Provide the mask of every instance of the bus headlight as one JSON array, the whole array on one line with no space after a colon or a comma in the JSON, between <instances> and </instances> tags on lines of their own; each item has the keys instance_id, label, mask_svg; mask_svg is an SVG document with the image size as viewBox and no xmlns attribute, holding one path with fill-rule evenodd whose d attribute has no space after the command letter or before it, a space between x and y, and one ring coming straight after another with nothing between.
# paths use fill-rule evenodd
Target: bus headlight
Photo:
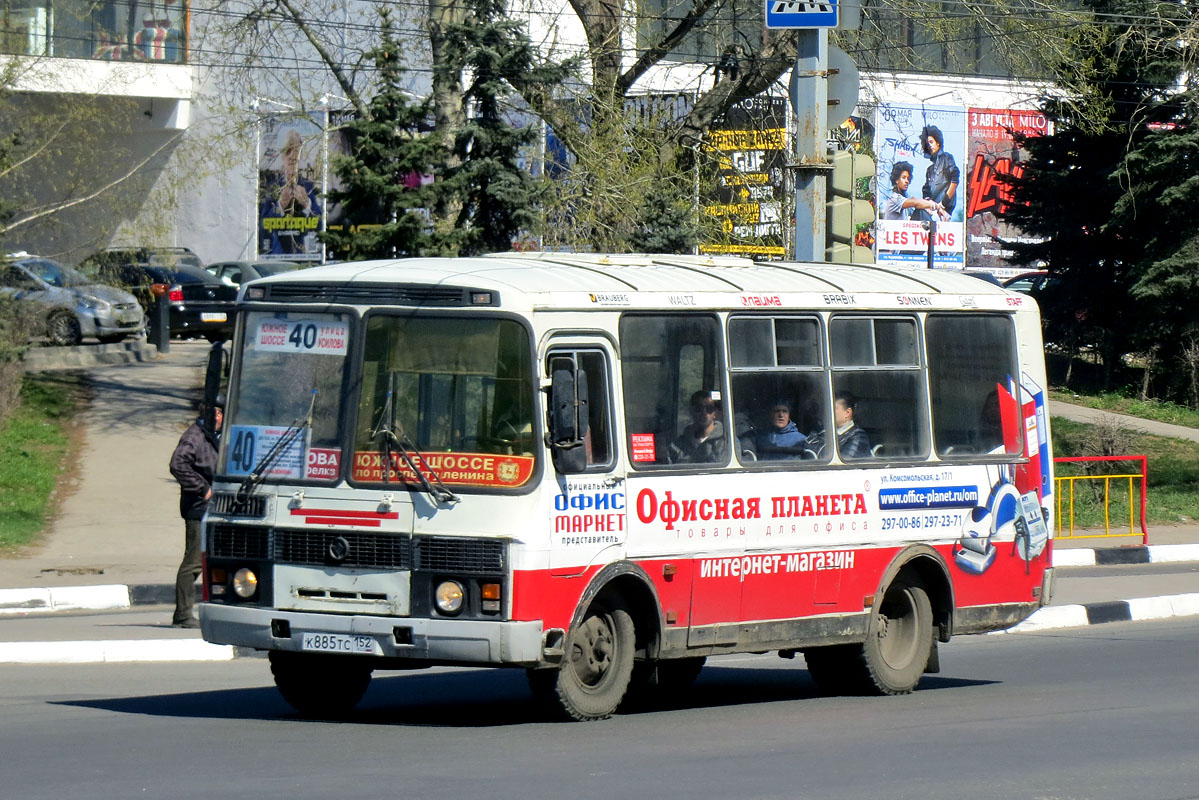
<instances>
[{"instance_id":1,"label":"bus headlight","mask_svg":"<svg viewBox=\"0 0 1199 800\"><path fill-rule=\"evenodd\" d=\"M435 591L435 601L438 608L442 613L451 615L456 614L461 610L464 600L464 587L456 581L448 580L438 585Z\"/></svg>"},{"instance_id":2,"label":"bus headlight","mask_svg":"<svg viewBox=\"0 0 1199 800\"><path fill-rule=\"evenodd\" d=\"M235 574L233 578L232 585L234 591L240 598L251 598L257 591L258 579L255 573L251 570L247 568L241 568Z\"/></svg>"}]
</instances>

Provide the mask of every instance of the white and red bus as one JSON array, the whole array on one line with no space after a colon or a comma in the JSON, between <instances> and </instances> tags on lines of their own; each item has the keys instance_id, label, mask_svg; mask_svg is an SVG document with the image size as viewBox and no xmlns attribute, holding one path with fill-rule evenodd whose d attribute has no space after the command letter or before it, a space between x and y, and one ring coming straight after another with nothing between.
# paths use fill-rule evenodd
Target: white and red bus
<instances>
[{"instance_id":1,"label":"white and red bus","mask_svg":"<svg viewBox=\"0 0 1199 800\"><path fill-rule=\"evenodd\" d=\"M205 524L204 599L200 613L204 639L268 651L276 683L289 704L314 715L343 712L360 700L374 670L446 665L525 667L534 691L575 719L606 718L632 693L687 684L709 655L745 652L803 653L809 671L826 692L906 693L938 666L937 641L1013 626L1050 600L1052 479L1040 321L1034 301L952 272L678 256L506 254L479 258L398 260L337 264L256 281L242 288L217 483Z\"/></svg>"}]
</instances>

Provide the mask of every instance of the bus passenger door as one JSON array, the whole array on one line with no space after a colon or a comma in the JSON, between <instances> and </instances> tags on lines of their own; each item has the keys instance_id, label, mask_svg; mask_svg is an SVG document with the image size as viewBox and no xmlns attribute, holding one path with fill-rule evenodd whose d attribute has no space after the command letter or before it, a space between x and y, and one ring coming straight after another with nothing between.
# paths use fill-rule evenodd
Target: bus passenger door
<instances>
[{"instance_id":1,"label":"bus passenger door","mask_svg":"<svg viewBox=\"0 0 1199 800\"><path fill-rule=\"evenodd\" d=\"M587 336L557 337L547 350L545 365L552 384L548 401L550 439L555 440L567 435L575 442L571 448L574 452L551 460L549 467L553 472L556 486L551 517L550 568L552 576L570 576L582 574L591 566L601 565L609 560L603 553L623 548L627 533L627 504L624 474L617 457L613 417L612 366L615 360L610 344L604 338ZM555 409L554 405L570 405L572 395L578 411L577 417L564 408ZM555 413L567 413L571 423L559 425L555 422ZM570 386L572 391L563 396L561 386ZM564 430L572 424L578 426L575 431Z\"/></svg>"}]
</instances>

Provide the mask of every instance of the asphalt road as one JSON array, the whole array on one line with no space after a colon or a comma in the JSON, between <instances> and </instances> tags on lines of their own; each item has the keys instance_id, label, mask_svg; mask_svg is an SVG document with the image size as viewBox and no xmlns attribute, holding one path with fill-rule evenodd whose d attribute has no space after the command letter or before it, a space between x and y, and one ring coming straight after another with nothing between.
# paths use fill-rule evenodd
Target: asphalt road
<instances>
[{"instance_id":1,"label":"asphalt road","mask_svg":"<svg viewBox=\"0 0 1199 800\"><path fill-rule=\"evenodd\" d=\"M1175 800L1199 797L1199 768L1193 731L1199 711L1194 662L1199 649L1199 618L1156 623L1113 624L1038 634L961 637L942 649L943 673L926 677L917 693L899 698L824 698L817 695L801 663L771 656L714 658L691 691L672 706L587 724L546 722L535 713L519 671L439 670L377 677L359 710L344 722L298 720L275 695L265 661L0 668L0 784L4 798L249 797L654 798L1022 798Z\"/></svg>"}]
</instances>

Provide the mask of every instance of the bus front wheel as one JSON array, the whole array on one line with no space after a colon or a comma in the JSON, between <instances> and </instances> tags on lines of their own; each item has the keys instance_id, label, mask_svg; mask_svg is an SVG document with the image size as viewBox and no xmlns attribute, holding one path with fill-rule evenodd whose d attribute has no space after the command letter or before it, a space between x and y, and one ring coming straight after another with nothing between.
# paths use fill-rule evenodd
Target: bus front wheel
<instances>
[{"instance_id":1,"label":"bus front wheel","mask_svg":"<svg viewBox=\"0 0 1199 800\"><path fill-rule=\"evenodd\" d=\"M277 687L286 702L303 715L321 718L337 717L349 712L361 699L370 683L372 669L358 660L335 655L305 654L287 651L270 651L269 658L272 673Z\"/></svg>"},{"instance_id":2,"label":"bus front wheel","mask_svg":"<svg viewBox=\"0 0 1199 800\"><path fill-rule=\"evenodd\" d=\"M570 718L581 721L604 719L614 714L628 690L633 670L635 639L634 622L622 603L613 598L598 598L592 603L579 625L571 631L566 645L564 661L557 670L530 670L529 679L533 692L543 698L555 700L558 708Z\"/></svg>"}]
</instances>

